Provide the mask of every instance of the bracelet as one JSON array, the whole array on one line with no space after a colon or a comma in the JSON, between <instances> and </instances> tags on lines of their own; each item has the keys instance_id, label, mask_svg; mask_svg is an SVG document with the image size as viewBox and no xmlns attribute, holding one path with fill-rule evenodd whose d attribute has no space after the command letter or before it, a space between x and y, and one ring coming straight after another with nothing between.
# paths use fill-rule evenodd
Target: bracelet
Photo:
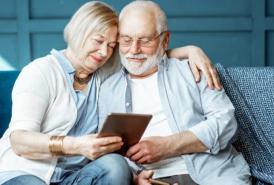
<instances>
[{"instance_id":1,"label":"bracelet","mask_svg":"<svg viewBox=\"0 0 274 185\"><path fill-rule=\"evenodd\" d=\"M65 137L66 136L51 136L49 140L49 150L52 154L57 155L64 155L63 148L63 141Z\"/></svg>"}]
</instances>

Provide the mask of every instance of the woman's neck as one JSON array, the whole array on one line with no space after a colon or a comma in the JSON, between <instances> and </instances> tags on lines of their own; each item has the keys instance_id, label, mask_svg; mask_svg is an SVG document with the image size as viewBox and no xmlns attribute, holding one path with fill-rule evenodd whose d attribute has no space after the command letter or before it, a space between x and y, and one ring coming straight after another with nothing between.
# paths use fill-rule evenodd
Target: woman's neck
<instances>
[{"instance_id":1,"label":"woman's neck","mask_svg":"<svg viewBox=\"0 0 274 185\"><path fill-rule=\"evenodd\" d=\"M89 78L90 75L92 75L92 73L86 71L81 65L82 61L75 56L73 51L69 48L67 48L64 53L65 56L71 64L75 70L75 74L77 79L84 79Z\"/></svg>"}]
</instances>

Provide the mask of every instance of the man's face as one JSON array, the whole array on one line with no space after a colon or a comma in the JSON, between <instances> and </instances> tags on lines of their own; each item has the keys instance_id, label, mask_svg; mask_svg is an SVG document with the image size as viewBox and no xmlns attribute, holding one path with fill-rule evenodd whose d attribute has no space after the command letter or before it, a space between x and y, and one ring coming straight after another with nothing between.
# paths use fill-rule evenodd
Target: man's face
<instances>
[{"instance_id":1,"label":"man's face","mask_svg":"<svg viewBox=\"0 0 274 185\"><path fill-rule=\"evenodd\" d=\"M160 60L162 51L163 49L160 40L161 35L158 34L156 28L156 21L152 14L136 11L131 12L127 12L126 14L120 23L119 28L120 36L119 34L119 39L120 45L119 43L120 54L122 61L122 63L131 74L140 75L149 71L156 67Z\"/></svg>"}]
</instances>

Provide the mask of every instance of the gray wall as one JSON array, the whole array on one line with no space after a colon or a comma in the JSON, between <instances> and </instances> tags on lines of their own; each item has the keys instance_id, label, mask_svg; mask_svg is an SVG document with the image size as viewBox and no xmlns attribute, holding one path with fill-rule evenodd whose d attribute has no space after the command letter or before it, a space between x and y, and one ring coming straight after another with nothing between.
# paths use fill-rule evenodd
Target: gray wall
<instances>
[{"instance_id":1,"label":"gray wall","mask_svg":"<svg viewBox=\"0 0 274 185\"><path fill-rule=\"evenodd\" d=\"M171 40L170 47L176 47L188 44L193 44L202 47L210 57L214 63L220 62L227 66L274 66L274 0L156 0L167 13L169 28L171 32ZM20 69L25 65L35 58L45 55L53 48L60 49L65 47L62 35L62 31L69 18L86 0L0 0L0 70L15 69ZM131 1L127 0L103 0L111 5L118 11L126 4Z\"/></svg>"}]
</instances>

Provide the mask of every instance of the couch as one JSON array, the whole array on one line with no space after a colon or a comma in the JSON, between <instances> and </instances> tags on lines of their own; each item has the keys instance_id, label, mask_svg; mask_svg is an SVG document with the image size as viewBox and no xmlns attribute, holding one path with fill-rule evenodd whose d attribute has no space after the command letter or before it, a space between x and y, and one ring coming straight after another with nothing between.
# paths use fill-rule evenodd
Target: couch
<instances>
[{"instance_id":1,"label":"couch","mask_svg":"<svg viewBox=\"0 0 274 185\"><path fill-rule=\"evenodd\" d=\"M274 67L246 67L224 68L221 64L216 65L222 83L226 92L236 109L235 114L238 124L238 132L234 140L234 145L238 151L242 152L250 167L251 173L253 177L253 184L265 184L263 185L274 184Z\"/></svg>"},{"instance_id":2,"label":"couch","mask_svg":"<svg viewBox=\"0 0 274 185\"><path fill-rule=\"evenodd\" d=\"M253 180L253 184L262 185L274 184L274 67L236 67L224 68L221 64L217 64L216 67L220 76L221 81L227 94L230 98L236 109L235 114L238 124L238 132L233 140L233 144L238 151L242 152L250 167ZM19 71L12 71L10 72L0 72L0 86L1 90L0 103L0 135L2 135L4 131L8 126L11 114L11 91Z\"/></svg>"},{"instance_id":3,"label":"couch","mask_svg":"<svg viewBox=\"0 0 274 185\"><path fill-rule=\"evenodd\" d=\"M0 71L0 137L2 136L4 132L7 128L10 120L11 114L11 104L12 106L11 98L11 94L14 83L19 73L19 71Z\"/></svg>"}]
</instances>

